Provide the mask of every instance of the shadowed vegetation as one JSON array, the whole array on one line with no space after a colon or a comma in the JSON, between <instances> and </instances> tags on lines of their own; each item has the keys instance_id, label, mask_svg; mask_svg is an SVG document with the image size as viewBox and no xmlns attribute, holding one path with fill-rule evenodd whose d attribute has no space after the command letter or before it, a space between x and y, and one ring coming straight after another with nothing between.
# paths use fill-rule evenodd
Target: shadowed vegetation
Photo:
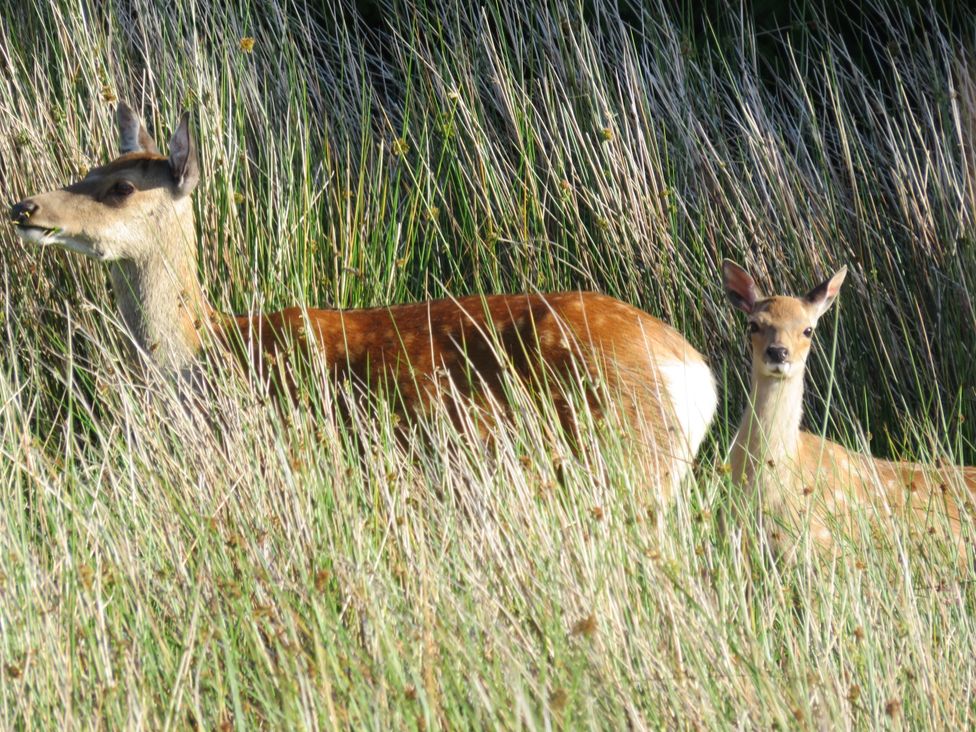
<instances>
[{"instance_id":1,"label":"shadowed vegetation","mask_svg":"<svg viewBox=\"0 0 976 732\"><path fill-rule=\"evenodd\" d=\"M970 727L974 716L975 585L937 537L917 536L908 525L863 525L864 541L833 560L782 566L739 549L740 525L720 518L737 501L724 467L748 380L744 334L722 291L718 264L727 256L746 266L767 292L799 292L845 263L850 271L843 295L823 327L808 381L807 427L887 458L976 463L976 311L969 290L976 282L976 18L878 1L852 30L813 8L762 27L724 6L704 16L688 8L599 2L375 3L364 12L348 4L178 2L5 3L0 19L0 201L65 184L116 153L113 103L127 99L162 144L185 107L191 110L202 160L196 199L201 277L215 306L243 313L294 304L355 307L471 293L597 289L632 303L676 326L713 364L723 401L694 481L667 511L644 493L624 435L587 423L575 453L526 394L511 428L499 431L490 457L439 414L400 441L386 404L335 422L330 387L308 379L309 409L283 412L230 379L210 408L229 426L215 434L206 415L188 414L164 387L145 388L120 364L124 341L103 266L56 250L26 247L4 226L0 238L0 725L54 727L576 727Z\"/></svg>"}]
</instances>

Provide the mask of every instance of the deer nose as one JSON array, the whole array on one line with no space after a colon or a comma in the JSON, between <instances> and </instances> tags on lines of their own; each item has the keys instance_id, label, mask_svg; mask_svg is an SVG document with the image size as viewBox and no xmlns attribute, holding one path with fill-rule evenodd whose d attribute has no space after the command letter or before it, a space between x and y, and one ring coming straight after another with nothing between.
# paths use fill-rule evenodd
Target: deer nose
<instances>
[{"instance_id":1,"label":"deer nose","mask_svg":"<svg viewBox=\"0 0 976 732\"><path fill-rule=\"evenodd\" d=\"M34 201L27 199L14 205L11 210L11 221L16 224L25 224L36 211L39 207Z\"/></svg>"},{"instance_id":2,"label":"deer nose","mask_svg":"<svg viewBox=\"0 0 976 732\"><path fill-rule=\"evenodd\" d=\"M783 346L774 346L776 345L767 347L766 352L766 356L769 361L773 363L786 363L788 356L788 349Z\"/></svg>"}]
</instances>

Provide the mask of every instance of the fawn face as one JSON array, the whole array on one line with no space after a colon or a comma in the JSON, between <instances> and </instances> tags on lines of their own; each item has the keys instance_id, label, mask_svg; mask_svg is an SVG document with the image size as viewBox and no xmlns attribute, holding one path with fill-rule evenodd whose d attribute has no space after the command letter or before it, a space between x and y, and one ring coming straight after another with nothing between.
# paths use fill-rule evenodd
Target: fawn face
<instances>
[{"instance_id":1,"label":"fawn face","mask_svg":"<svg viewBox=\"0 0 976 732\"><path fill-rule=\"evenodd\" d=\"M187 114L182 120L170 144L169 158L160 155L140 120L126 105L120 104L117 113L122 155L112 163L92 169L84 178L61 189L35 195L14 205L10 215L18 233L24 240L43 245L55 244L101 261L125 259L137 260L152 253L144 250L183 231L182 223L190 212L190 194L198 181L198 167L195 149L189 136Z\"/></svg>"},{"instance_id":2,"label":"fawn face","mask_svg":"<svg viewBox=\"0 0 976 732\"><path fill-rule=\"evenodd\" d=\"M723 264L724 285L731 304L748 315L748 330L752 348L753 368L758 375L769 378L784 379L794 376L802 376L818 320L834 301L846 276L846 267L814 288L804 297L775 296L767 298L760 297L754 281L746 272L727 259Z\"/></svg>"}]
</instances>

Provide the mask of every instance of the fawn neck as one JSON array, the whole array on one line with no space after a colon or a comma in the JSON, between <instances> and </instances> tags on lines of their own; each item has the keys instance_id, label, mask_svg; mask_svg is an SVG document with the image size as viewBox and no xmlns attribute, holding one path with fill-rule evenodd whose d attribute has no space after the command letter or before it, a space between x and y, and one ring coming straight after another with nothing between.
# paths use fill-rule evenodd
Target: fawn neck
<instances>
[{"instance_id":1,"label":"fawn neck","mask_svg":"<svg viewBox=\"0 0 976 732\"><path fill-rule=\"evenodd\" d=\"M798 369L787 378L776 378L761 373L759 365L753 365L749 399L733 444L732 457L733 473L737 480L751 482L755 476L756 469L763 464L771 468L795 458L798 451L804 394L803 369Z\"/></svg>"},{"instance_id":2,"label":"fawn neck","mask_svg":"<svg viewBox=\"0 0 976 732\"><path fill-rule=\"evenodd\" d=\"M138 249L144 253L137 257L113 262L110 269L113 287L122 318L138 349L166 373L180 372L191 363L201 348L204 324L208 322L212 312L205 298L198 278L195 251L195 231L191 204L188 198L179 204L185 207L169 231L160 230L158 240Z\"/></svg>"}]
</instances>

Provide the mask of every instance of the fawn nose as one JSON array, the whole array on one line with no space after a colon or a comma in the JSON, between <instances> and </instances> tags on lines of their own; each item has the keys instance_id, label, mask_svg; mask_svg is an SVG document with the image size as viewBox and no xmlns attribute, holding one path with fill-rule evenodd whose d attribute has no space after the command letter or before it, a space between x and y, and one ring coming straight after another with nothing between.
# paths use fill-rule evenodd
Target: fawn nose
<instances>
[{"instance_id":1,"label":"fawn nose","mask_svg":"<svg viewBox=\"0 0 976 732\"><path fill-rule=\"evenodd\" d=\"M769 361L773 363L781 364L786 362L788 357L788 349L783 346L777 346L773 345L766 348L766 356Z\"/></svg>"},{"instance_id":2,"label":"fawn nose","mask_svg":"<svg viewBox=\"0 0 976 732\"><path fill-rule=\"evenodd\" d=\"M34 201L27 199L16 204L12 207L10 216L13 223L18 224L23 224L27 223L31 216L36 212L39 207Z\"/></svg>"}]
</instances>

